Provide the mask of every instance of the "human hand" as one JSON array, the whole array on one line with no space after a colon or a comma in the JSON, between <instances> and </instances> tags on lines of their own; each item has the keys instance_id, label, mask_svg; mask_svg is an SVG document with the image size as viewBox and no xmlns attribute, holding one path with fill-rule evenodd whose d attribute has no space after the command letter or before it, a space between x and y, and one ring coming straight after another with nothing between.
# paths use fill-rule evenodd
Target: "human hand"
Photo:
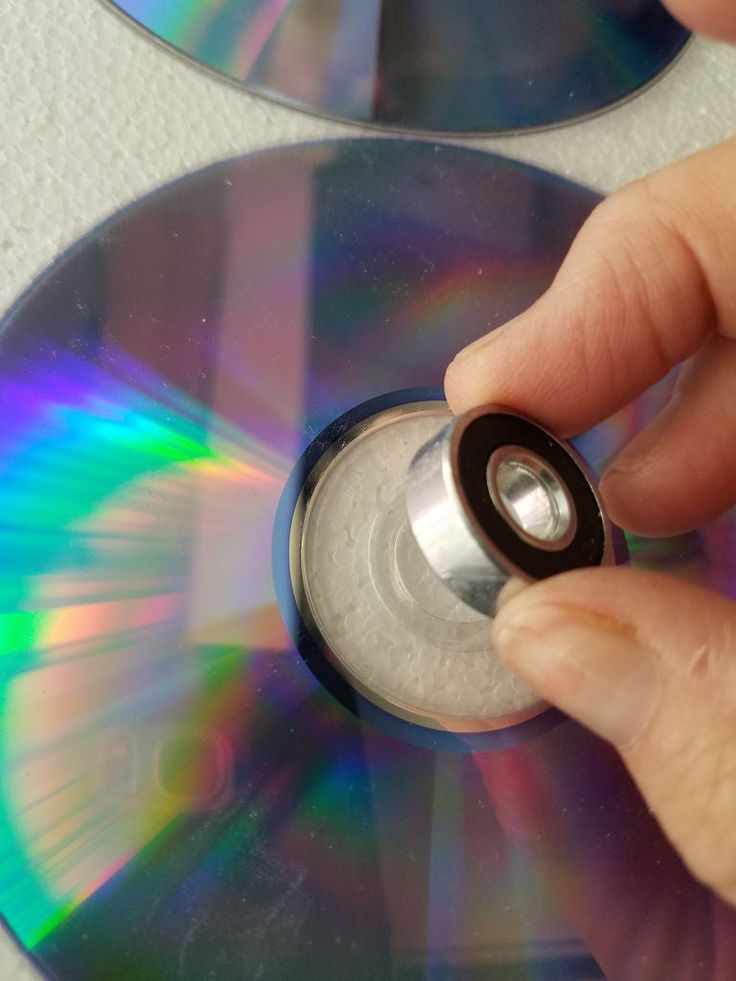
<instances>
[{"instance_id":1,"label":"human hand","mask_svg":"<svg viewBox=\"0 0 736 981\"><path fill-rule=\"evenodd\" d=\"M446 384L449 403L458 412L491 400L529 414L564 436L596 424L642 392L680 362L687 361L672 401L661 416L619 454L600 486L614 521L645 536L674 534L717 516L736 500L736 140L675 165L616 194L598 208L579 235L551 289L528 312L463 352L448 370ZM736 603L667 577L626 569L582 570L531 586L508 601L494 622L494 645L515 671L540 693L616 746L656 816L694 875L736 904ZM736 38L736 14L726 3L672 1L678 13L690 7L691 21L718 31L727 21Z\"/></svg>"},{"instance_id":2,"label":"human hand","mask_svg":"<svg viewBox=\"0 0 736 981\"><path fill-rule=\"evenodd\" d=\"M734 10L732 0L664 0L665 4L676 17L693 30L719 39L736 41L736 14Z\"/></svg>"}]
</instances>

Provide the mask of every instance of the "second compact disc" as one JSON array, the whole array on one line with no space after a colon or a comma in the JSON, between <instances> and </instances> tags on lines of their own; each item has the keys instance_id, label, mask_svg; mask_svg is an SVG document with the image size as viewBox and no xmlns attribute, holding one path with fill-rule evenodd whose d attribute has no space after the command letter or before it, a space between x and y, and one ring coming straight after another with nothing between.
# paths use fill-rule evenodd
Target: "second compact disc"
<instances>
[{"instance_id":1,"label":"second compact disc","mask_svg":"<svg viewBox=\"0 0 736 981\"><path fill-rule=\"evenodd\" d=\"M727 977L735 915L691 877L666 841L614 752L583 729L536 704L530 692L488 683L481 625L412 577L415 560L396 535L389 510L401 481L399 443L427 435L408 426L384 440L380 425L418 406L424 420L444 422L441 387L445 366L460 347L523 310L549 285L596 196L547 173L481 153L432 143L357 140L278 149L217 165L159 190L92 231L43 275L3 320L0 336L0 915L43 975L56 981L243 981L387 981L605 977L682 981ZM319 575L330 599L354 532L395 574L395 595L376 573L385 643L373 645L358 586L337 596L342 659L331 658L300 604L289 546L300 496L315 489L304 515L314 535L302 550L314 617L330 634L330 604L318 605ZM694 534L659 543L630 541L635 563L672 570L724 591L733 590L734 518L729 516ZM443 618L448 651L466 622L463 677L474 724L458 723L452 662L420 669L421 643L407 652L385 624L395 607L404 632ZM578 448L595 467L647 421L666 395L666 386L582 439ZM370 494L388 523L359 529L349 511ZM508 710L501 723L481 725L501 695ZM350 447L371 449L354 471ZM401 669L395 691L387 656Z\"/></svg>"},{"instance_id":2,"label":"second compact disc","mask_svg":"<svg viewBox=\"0 0 736 981\"><path fill-rule=\"evenodd\" d=\"M595 113L638 92L665 70L682 50L690 34L655 0L435 0L390 3L361 0L312 0L290 3L260 0L108 0L156 38L201 65L254 92L306 110L359 123L403 129L461 133L513 131L562 123Z\"/></svg>"}]
</instances>

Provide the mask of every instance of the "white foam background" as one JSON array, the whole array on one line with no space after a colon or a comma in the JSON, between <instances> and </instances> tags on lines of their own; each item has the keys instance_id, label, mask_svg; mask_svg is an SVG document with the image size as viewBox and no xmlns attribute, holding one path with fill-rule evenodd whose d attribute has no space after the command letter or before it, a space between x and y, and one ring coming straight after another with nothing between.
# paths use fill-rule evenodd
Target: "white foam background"
<instances>
[{"instance_id":1,"label":"white foam background","mask_svg":"<svg viewBox=\"0 0 736 981\"><path fill-rule=\"evenodd\" d=\"M93 0L0 0L0 269L0 309L5 309L40 270L92 225L131 200L174 177L225 156L286 142L353 135L361 130L301 114L251 97L172 56ZM548 133L469 141L473 144L547 167L607 192L686 153L720 140L736 131L736 52L710 42L696 41L667 76L637 99L601 117ZM0 944L0 977L5 981L26 981L37 976L9 940Z\"/></svg>"}]
</instances>

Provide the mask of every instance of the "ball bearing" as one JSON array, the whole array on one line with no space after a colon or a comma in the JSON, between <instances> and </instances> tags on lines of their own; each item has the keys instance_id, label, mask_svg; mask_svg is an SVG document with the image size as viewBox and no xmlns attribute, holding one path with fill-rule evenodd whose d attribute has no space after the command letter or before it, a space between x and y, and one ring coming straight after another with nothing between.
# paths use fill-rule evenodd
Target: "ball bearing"
<instances>
[{"instance_id":1,"label":"ball bearing","mask_svg":"<svg viewBox=\"0 0 736 981\"><path fill-rule=\"evenodd\" d=\"M511 580L534 581L577 568L615 563L614 529L609 522L593 478L574 448L531 420L508 409L492 405L474 410L456 418L418 452L411 463L406 486L406 501L411 528L424 557L443 583L470 607L493 617L501 592Z\"/></svg>"}]
</instances>

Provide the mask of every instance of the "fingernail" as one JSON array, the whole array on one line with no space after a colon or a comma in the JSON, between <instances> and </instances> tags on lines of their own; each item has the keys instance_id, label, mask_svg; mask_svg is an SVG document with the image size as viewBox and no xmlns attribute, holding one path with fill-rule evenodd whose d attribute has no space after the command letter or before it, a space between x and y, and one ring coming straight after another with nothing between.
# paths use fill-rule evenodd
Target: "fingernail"
<instances>
[{"instance_id":1,"label":"fingernail","mask_svg":"<svg viewBox=\"0 0 736 981\"><path fill-rule=\"evenodd\" d=\"M463 362L475 355L489 344L493 338L493 334L489 334L471 343L457 353L453 359L453 363L458 363Z\"/></svg>"},{"instance_id":2,"label":"fingernail","mask_svg":"<svg viewBox=\"0 0 736 981\"><path fill-rule=\"evenodd\" d=\"M639 643L628 628L577 608L528 602L523 594L508 603L495 619L493 635L495 649L513 670L543 697L582 722L603 737L623 748L638 740L651 721L659 698L660 680L657 658Z\"/></svg>"},{"instance_id":3,"label":"fingernail","mask_svg":"<svg viewBox=\"0 0 736 981\"><path fill-rule=\"evenodd\" d=\"M603 491L603 484L611 477L615 477L618 475L631 475L642 469L647 463L650 456L650 451L634 452L622 451L612 462L606 470L600 482L601 491Z\"/></svg>"},{"instance_id":4,"label":"fingernail","mask_svg":"<svg viewBox=\"0 0 736 981\"><path fill-rule=\"evenodd\" d=\"M627 475L633 474L647 466L656 465L655 457L661 447L661 434L666 425L669 408L665 408L657 419L643 430L625 447L615 456L603 477L603 481L610 475L622 474Z\"/></svg>"},{"instance_id":5,"label":"fingernail","mask_svg":"<svg viewBox=\"0 0 736 981\"><path fill-rule=\"evenodd\" d=\"M456 363L465 361L475 356L489 345L503 332L514 324L521 316L517 316L503 324L459 351L453 360Z\"/></svg>"}]
</instances>

